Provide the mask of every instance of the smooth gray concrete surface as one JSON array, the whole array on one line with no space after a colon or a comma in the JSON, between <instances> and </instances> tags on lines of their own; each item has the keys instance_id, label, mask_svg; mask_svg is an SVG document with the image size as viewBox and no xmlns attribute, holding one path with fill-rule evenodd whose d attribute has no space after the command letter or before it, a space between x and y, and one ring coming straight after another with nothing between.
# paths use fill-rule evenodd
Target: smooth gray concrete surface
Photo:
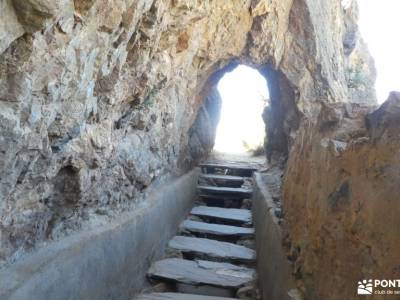
<instances>
[{"instance_id":1,"label":"smooth gray concrete surface","mask_svg":"<svg viewBox=\"0 0 400 300\"><path fill-rule=\"evenodd\" d=\"M198 174L197 169L150 193L142 206L125 217L99 229L73 235L57 242L52 243L12 265L0 271L0 300L25 300L40 299L63 300L82 299L86 300L117 299L130 300L143 286L145 282L145 275L152 262L161 257L170 238L175 234L179 224L191 209L195 197Z\"/></svg>"},{"instance_id":2,"label":"smooth gray concrete surface","mask_svg":"<svg viewBox=\"0 0 400 300\"><path fill-rule=\"evenodd\" d=\"M286 257L282 244L283 235L281 226L278 224L278 220L274 214L275 205L269 192L267 186L263 183L262 174L256 172L253 176L255 182L252 201L253 221L256 233L257 271L258 271L259 285L264 299L273 300L284 300L291 299L288 294L291 289L295 289L295 284L291 274L291 268L289 262Z\"/></svg>"}]
</instances>

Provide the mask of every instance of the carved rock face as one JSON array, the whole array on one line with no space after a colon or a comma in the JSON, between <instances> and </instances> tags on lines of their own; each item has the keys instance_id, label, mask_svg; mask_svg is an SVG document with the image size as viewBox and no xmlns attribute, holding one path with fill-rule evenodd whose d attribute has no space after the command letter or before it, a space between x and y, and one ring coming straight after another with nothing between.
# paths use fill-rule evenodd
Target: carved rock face
<instances>
[{"instance_id":1,"label":"carved rock face","mask_svg":"<svg viewBox=\"0 0 400 300\"><path fill-rule=\"evenodd\" d=\"M400 259L398 250L399 218L400 208L397 204L399 192L400 142L399 133L400 117L398 93L392 93L388 100L379 108L357 104L324 104L317 124L301 126L289 156L282 196L292 248L300 249L295 264L298 268L297 275L305 284L307 296L311 299L344 299L356 299L354 288L359 278L367 278L379 275L388 278L397 278L400 274L394 263ZM337 288L332 295L332 286Z\"/></svg>"},{"instance_id":2,"label":"carved rock face","mask_svg":"<svg viewBox=\"0 0 400 300\"><path fill-rule=\"evenodd\" d=\"M200 143L189 146L189 133L203 99L198 96L207 78L232 58L240 56L244 50L252 22L248 1L233 3L178 1L74 1L8 0L1 2L0 39L0 205L1 235L0 258L5 259L18 250L27 249L44 240L57 238L83 226L87 228L98 221L105 222L123 210L134 208L136 202L140 200L142 191L155 180L185 171L193 162L212 148L216 119L211 121L209 112L198 127L203 129L196 133Z\"/></svg>"},{"instance_id":3,"label":"carved rock face","mask_svg":"<svg viewBox=\"0 0 400 300\"><path fill-rule=\"evenodd\" d=\"M219 112L215 87L221 75L238 62L248 63L260 69L269 81L271 96L271 110L267 122L271 157L299 153L313 144L299 142L299 132L308 137L311 131L323 136L312 124L317 124L321 103L352 102L375 103L373 84L374 76L373 63L357 33L355 4L345 9L336 1L287 0L281 1L203 1L103 0L83 1L5 0L0 3L0 260L17 258L20 252L49 239L56 239L71 232L109 221L122 211L135 208L135 204L142 199L142 191L156 179L161 180L169 175L183 172L211 150ZM352 202L352 181L343 179L340 185L331 189L333 207L338 210ZM327 145L337 157L347 152L351 143L335 136ZM302 165L293 155L289 159L288 170ZM336 118L334 112L332 127L348 119ZM288 201L286 211L294 209Z\"/></svg>"}]
</instances>

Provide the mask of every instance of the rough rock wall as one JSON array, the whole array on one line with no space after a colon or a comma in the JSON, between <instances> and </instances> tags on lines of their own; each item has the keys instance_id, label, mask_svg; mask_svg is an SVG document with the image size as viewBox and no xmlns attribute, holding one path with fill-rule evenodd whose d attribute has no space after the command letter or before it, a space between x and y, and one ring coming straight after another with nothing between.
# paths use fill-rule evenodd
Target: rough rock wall
<instances>
[{"instance_id":1,"label":"rough rock wall","mask_svg":"<svg viewBox=\"0 0 400 300\"><path fill-rule=\"evenodd\" d=\"M216 108L215 81L208 79L234 61L256 66L270 80L271 90L275 90L271 114L278 116L268 121L272 157L274 153L287 155L298 137L297 132L303 118L315 120L322 102L375 102L374 90L358 78L373 80L373 68L370 57L359 37L356 25L356 4L346 9L337 1L303 0L249 0L231 1L191 0L94 0L88 1L2 0L0 10L0 122L1 130L0 157L0 259L16 258L20 252L48 239L53 239L83 227L117 215L119 211L132 208L142 193L153 181L171 173L180 172L212 148L215 125Z\"/></svg>"},{"instance_id":2,"label":"rough rock wall","mask_svg":"<svg viewBox=\"0 0 400 300\"><path fill-rule=\"evenodd\" d=\"M316 124L306 121L298 132L299 136L292 149L287 166L283 195L286 219L288 223L291 246L289 254L293 261L294 273L297 279L301 280L307 299L359 299L356 295L357 281L367 278L394 279L399 278L400 242L399 196L400 164L400 93L392 93L388 101L375 111L373 107L357 104L323 104Z\"/></svg>"},{"instance_id":3,"label":"rough rock wall","mask_svg":"<svg viewBox=\"0 0 400 300\"><path fill-rule=\"evenodd\" d=\"M82 227L82 223L94 223L133 206L144 189L154 180L165 174L181 172L177 165L185 165L193 159L188 151L188 132L202 103L198 95L211 73L234 57L240 56L245 48L247 35L252 23L248 1L223 2L211 1L94 0L90 1L2 0L0 11L0 203L0 261L11 256L17 257L20 250L27 249L44 240L57 238Z\"/></svg>"},{"instance_id":4,"label":"rough rock wall","mask_svg":"<svg viewBox=\"0 0 400 300\"><path fill-rule=\"evenodd\" d=\"M375 78L375 70L373 62L360 36L357 25L358 9L356 1L352 1L350 6L344 8L339 1L297 0L286 0L281 2L253 1L253 11L258 11L259 6L264 8L254 20L248 43L248 55L255 64L261 66L260 70L269 80L270 97L272 105L266 119L267 123L269 142L267 151L275 152L279 155L287 153L288 147L292 144L300 119L304 117L314 119L318 112L317 102L349 102L376 103L376 97L373 85ZM355 77L354 83L348 80Z\"/></svg>"}]
</instances>

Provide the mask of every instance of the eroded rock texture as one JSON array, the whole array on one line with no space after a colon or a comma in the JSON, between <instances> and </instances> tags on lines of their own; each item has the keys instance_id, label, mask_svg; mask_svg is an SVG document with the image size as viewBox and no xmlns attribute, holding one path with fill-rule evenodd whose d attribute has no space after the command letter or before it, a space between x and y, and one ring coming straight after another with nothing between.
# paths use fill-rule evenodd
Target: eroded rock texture
<instances>
[{"instance_id":1,"label":"eroded rock texture","mask_svg":"<svg viewBox=\"0 0 400 300\"><path fill-rule=\"evenodd\" d=\"M356 283L360 278L396 278L400 277L398 262L400 258L399 247L400 221L398 217L400 210L398 203L400 190L399 184L400 176L400 93L392 93L388 101L375 111L372 107L358 104L322 104L318 120L315 124L309 122L301 127L289 158L283 193L283 199L292 243L290 252L294 261L294 271L297 278L303 281L308 299L356 299L355 291ZM332 294L332 286L337 288Z\"/></svg>"},{"instance_id":2,"label":"eroded rock texture","mask_svg":"<svg viewBox=\"0 0 400 300\"><path fill-rule=\"evenodd\" d=\"M183 0L58 0L3 0L0 4L0 198L0 259L15 258L21 252L43 241L57 238L102 218L116 217L119 212L133 208L147 187L155 181L171 174L182 172L206 155L212 147L219 110L219 97L215 90L218 78L236 63L246 63L258 68L268 79L271 95L271 107L265 115L269 141L266 153L271 160L289 158L286 173L284 206L294 245L307 240L297 226L304 227L313 215L296 212L306 207L313 189L297 193L297 185L308 180L318 188L325 177L315 173L309 176L316 163L324 169L327 161L342 159L354 141L364 137L365 127L353 110L375 103L373 63L359 35L356 24L357 8L355 1L344 9L339 1L299 0L241 0L237 1ZM334 223L333 214L349 217L339 211L350 202L353 206L353 176L366 176L367 165L360 163L358 172L349 170L342 174L338 162L334 167L339 173L324 192L330 192L332 214L327 211L314 212L323 220ZM385 148L386 138L376 137L380 148L370 139L362 146L365 152L395 151ZM354 130L340 138L329 134L344 123L352 121ZM324 267L321 259L314 255L315 264L311 265L311 258L298 262L306 271ZM324 286L311 285L306 283L307 289L315 289L315 295L325 295ZM380 122L379 114L371 116L370 124L387 124L389 117ZM327 199L314 196L315 210ZM336 251L324 253L324 259L334 259ZM382 131L379 126L371 125L376 136ZM337 102L360 103L343 106ZM317 156L309 157L311 147ZM364 243L360 240L351 252ZM317 221L314 230L322 230ZM318 238L317 232L306 238ZM337 105L338 114L330 112Z\"/></svg>"},{"instance_id":3,"label":"eroded rock texture","mask_svg":"<svg viewBox=\"0 0 400 300\"><path fill-rule=\"evenodd\" d=\"M180 172L212 147L213 140L208 132L188 133L200 107L201 126L213 131L218 113L207 112L207 104L198 96L210 74L231 59L242 54L252 22L248 1L225 3L214 1L121 1L55 1L33 0L27 1L7 0L1 2L0 35L0 94L1 158L0 211L1 231L0 258L4 259L19 250L28 248L43 240L54 238L81 227L82 223L98 217L131 207L145 188L162 175Z\"/></svg>"}]
</instances>

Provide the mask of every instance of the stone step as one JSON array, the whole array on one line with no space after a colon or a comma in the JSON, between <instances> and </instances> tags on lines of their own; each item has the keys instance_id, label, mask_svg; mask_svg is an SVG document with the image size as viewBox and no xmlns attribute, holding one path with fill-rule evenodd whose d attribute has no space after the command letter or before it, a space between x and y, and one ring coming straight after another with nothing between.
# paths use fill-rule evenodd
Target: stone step
<instances>
[{"instance_id":1,"label":"stone step","mask_svg":"<svg viewBox=\"0 0 400 300\"><path fill-rule=\"evenodd\" d=\"M204 196L211 195L216 196L216 195L224 198L228 198L227 197L236 199L251 198L252 194L252 189L237 188L227 187L222 187L208 186L198 185L198 190L200 193L200 195L206 195Z\"/></svg>"},{"instance_id":2,"label":"stone step","mask_svg":"<svg viewBox=\"0 0 400 300\"><path fill-rule=\"evenodd\" d=\"M176 288L175 292L179 293L200 295L205 296L224 297L229 298L236 297L236 290L231 288L227 288L208 285L192 285L178 282L175 286Z\"/></svg>"},{"instance_id":3,"label":"stone step","mask_svg":"<svg viewBox=\"0 0 400 300\"><path fill-rule=\"evenodd\" d=\"M252 223L252 215L250 210L242 209L224 208L214 207L202 206L198 206L191 209L191 214L202 217L207 217L224 220L241 222L244 223Z\"/></svg>"},{"instance_id":4,"label":"stone step","mask_svg":"<svg viewBox=\"0 0 400 300\"><path fill-rule=\"evenodd\" d=\"M201 174L198 176L202 179L208 180L212 180L217 186L225 186L240 187L244 182L244 178L239 176L222 175L214 174Z\"/></svg>"},{"instance_id":5,"label":"stone step","mask_svg":"<svg viewBox=\"0 0 400 300\"><path fill-rule=\"evenodd\" d=\"M199 233L210 234L220 236L228 236L245 237L254 236L254 228L249 228L234 226L216 224L212 224L208 223L189 220L185 220L185 221L181 223L180 228L182 230Z\"/></svg>"},{"instance_id":6,"label":"stone step","mask_svg":"<svg viewBox=\"0 0 400 300\"><path fill-rule=\"evenodd\" d=\"M248 262L255 262L255 251L246 247L238 245L231 243L218 241L210 239L189 237L183 236L176 236L170 240L168 246L173 249L178 250L184 253L190 253L215 258L220 258L224 260L230 260Z\"/></svg>"},{"instance_id":7,"label":"stone step","mask_svg":"<svg viewBox=\"0 0 400 300\"><path fill-rule=\"evenodd\" d=\"M239 197L233 197L230 195L218 195L208 194L200 193L197 195L201 198L207 199L218 200L222 201L229 200L240 201L244 199L245 198ZM221 205L217 205L217 207L223 207L223 204L219 204Z\"/></svg>"},{"instance_id":8,"label":"stone step","mask_svg":"<svg viewBox=\"0 0 400 300\"><path fill-rule=\"evenodd\" d=\"M153 293L151 294L146 294L140 295L134 300L235 300L236 298L217 297L209 296L205 296L189 294L175 293Z\"/></svg>"},{"instance_id":9,"label":"stone step","mask_svg":"<svg viewBox=\"0 0 400 300\"><path fill-rule=\"evenodd\" d=\"M151 278L162 279L169 281L173 281L197 286L202 285L208 285L227 288L239 288L248 283L253 282L255 275L255 270L226 263L222 263L199 260L194 261L175 258L168 258L155 262L149 269L148 274Z\"/></svg>"},{"instance_id":10,"label":"stone step","mask_svg":"<svg viewBox=\"0 0 400 300\"><path fill-rule=\"evenodd\" d=\"M253 172L258 170L259 169L253 166L240 164L227 164L217 163L207 162L209 163L204 163L200 164L201 170L202 168L203 173L213 173L217 171L218 170L225 170L232 174L233 175L238 175L247 177L251 177Z\"/></svg>"}]
</instances>

